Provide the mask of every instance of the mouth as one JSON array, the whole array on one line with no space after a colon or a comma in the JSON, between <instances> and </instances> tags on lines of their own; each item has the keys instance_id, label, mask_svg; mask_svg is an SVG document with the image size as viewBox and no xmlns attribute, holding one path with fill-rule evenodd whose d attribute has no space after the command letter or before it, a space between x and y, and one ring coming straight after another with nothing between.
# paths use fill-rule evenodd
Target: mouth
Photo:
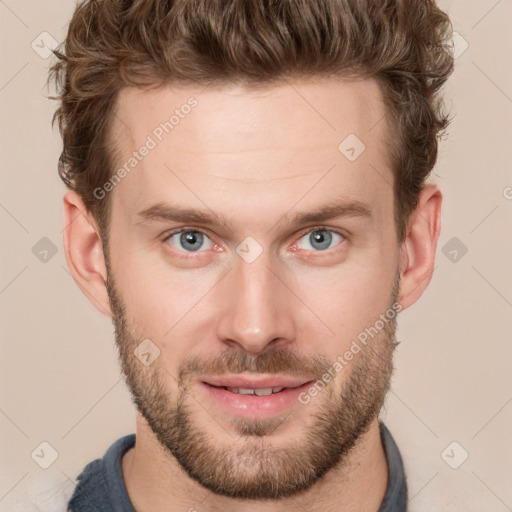
<instances>
[{"instance_id":1,"label":"mouth","mask_svg":"<svg viewBox=\"0 0 512 512\"><path fill-rule=\"evenodd\" d=\"M235 392L242 390L250 390L265 391L264 395L273 392L279 392L283 389L290 389L297 388L313 380L313 377L303 378L298 377L274 376L261 377L237 375L232 375L228 376L210 376L202 379L203 383L215 387L225 388ZM242 394L253 394L248 392Z\"/></svg>"},{"instance_id":2,"label":"mouth","mask_svg":"<svg viewBox=\"0 0 512 512\"><path fill-rule=\"evenodd\" d=\"M241 388L221 386L222 387L216 386L211 387L217 387L221 389L225 389L226 390L236 394L247 395L267 396L273 394L275 394L287 389L294 389L292 388L281 387L271 388L259 388L255 389L249 388Z\"/></svg>"},{"instance_id":3,"label":"mouth","mask_svg":"<svg viewBox=\"0 0 512 512\"><path fill-rule=\"evenodd\" d=\"M272 377L261 379L254 379L237 376L230 377L213 377L201 380L199 384L207 398L229 414L249 419L262 419L272 417L289 409L298 403L299 394L303 392L313 383L315 379L297 379Z\"/></svg>"},{"instance_id":4,"label":"mouth","mask_svg":"<svg viewBox=\"0 0 512 512\"><path fill-rule=\"evenodd\" d=\"M239 387L219 386L215 386L210 384L206 382L203 382L205 385L219 389L223 389L235 394L245 395L268 396L274 394L280 393L287 390L292 389L297 389L303 385L284 387L281 386L264 388L247 388Z\"/></svg>"}]
</instances>

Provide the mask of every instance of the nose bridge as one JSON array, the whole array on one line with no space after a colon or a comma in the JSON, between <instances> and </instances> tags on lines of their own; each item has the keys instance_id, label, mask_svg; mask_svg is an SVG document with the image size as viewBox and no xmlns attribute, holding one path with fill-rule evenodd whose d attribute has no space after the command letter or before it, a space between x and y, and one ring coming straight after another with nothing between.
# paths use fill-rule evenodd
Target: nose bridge
<instances>
[{"instance_id":1,"label":"nose bridge","mask_svg":"<svg viewBox=\"0 0 512 512\"><path fill-rule=\"evenodd\" d=\"M255 353L260 352L270 343L275 340L290 341L295 337L293 320L290 307L290 299L284 297L283 285L275 275L276 269L271 270L269 258L266 254L262 254L254 261L248 262L241 257L236 259L233 270L229 273L227 281L224 285L222 301L223 301L222 315L218 323L218 338L229 344L240 344L246 351Z\"/></svg>"}]
</instances>

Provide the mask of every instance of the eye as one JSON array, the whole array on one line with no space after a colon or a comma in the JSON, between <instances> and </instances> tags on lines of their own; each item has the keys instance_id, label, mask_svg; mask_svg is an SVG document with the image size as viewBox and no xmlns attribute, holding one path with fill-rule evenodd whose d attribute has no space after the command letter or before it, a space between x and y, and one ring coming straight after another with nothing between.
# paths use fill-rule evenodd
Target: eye
<instances>
[{"instance_id":1,"label":"eye","mask_svg":"<svg viewBox=\"0 0 512 512\"><path fill-rule=\"evenodd\" d=\"M307 234L300 238L297 244L299 248L308 250L323 251L331 248L334 246L339 244L344 238L343 236L333 231L325 229L318 229L308 232ZM305 247L302 245L305 244Z\"/></svg>"},{"instance_id":2,"label":"eye","mask_svg":"<svg viewBox=\"0 0 512 512\"><path fill-rule=\"evenodd\" d=\"M210 249L214 244L207 235L199 231L191 230L181 230L183 231L176 232L169 235L163 240L179 250L183 250L187 252L196 252L202 249Z\"/></svg>"}]
</instances>

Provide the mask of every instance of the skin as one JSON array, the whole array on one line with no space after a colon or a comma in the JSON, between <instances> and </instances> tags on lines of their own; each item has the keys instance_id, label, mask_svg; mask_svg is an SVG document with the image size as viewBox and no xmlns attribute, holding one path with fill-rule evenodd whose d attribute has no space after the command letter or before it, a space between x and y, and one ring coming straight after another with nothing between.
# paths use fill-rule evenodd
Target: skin
<instances>
[{"instance_id":1,"label":"skin","mask_svg":"<svg viewBox=\"0 0 512 512\"><path fill-rule=\"evenodd\" d=\"M68 265L77 284L99 311L113 318L123 371L138 407L136 445L122 460L123 476L134 507L139 511L199 510L203 511L377 510L385 493L388 475L385 456L379 435L377 415L391 378L395 322L390 322L308 405L296 404L288 414L262 422L234 418L207 399L195 382L202 368L214 376L237 371L290 375L297 371L320 378L324 367L346 352L355 338L398 301L403 310L416 302L430 282L440 227L441 193L435 185L425 185L408 223L406 241L398 245L393 217L393 177L388 156L389 127L379 85L371 80L302 79L256 90L237 86L221 87L167 86L151 91L125 89L120 92L113 131L119 167L161 122L192 95L199 104L109 193L113 213L107 254L97 224L76 193L68 190L64 198L64 243ZM137 213L159 202L222 215L228 226L172 221L144 221ZM298 212L312 212L328 204L358 201L369 205L371 216L347 216L296 225L289 221ZM208 235L198 252L180 246L179 236L165 240L170 231L188 228ZM338 149L338 145L352 132L365 143L366 150L352 163ZM147 337L160 349L160 356L147 367L132 352ZM235 250L248 235L257 241L263 253L249 264ZM322 478L308 478L292 493L291 489L305 469L319 470L314 454L328 463ZM334 233L330 247L319 251L308 236L320 228ZM264 475L278 477L279 486L264 480ZM333 437L343 449L328 448Z\"/></svg>"}]
</instances>

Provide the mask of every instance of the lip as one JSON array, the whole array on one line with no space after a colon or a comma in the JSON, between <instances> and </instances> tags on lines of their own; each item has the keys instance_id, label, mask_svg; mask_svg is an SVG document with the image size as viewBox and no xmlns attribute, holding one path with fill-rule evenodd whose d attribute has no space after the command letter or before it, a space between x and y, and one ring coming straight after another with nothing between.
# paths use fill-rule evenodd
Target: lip
<instances>
[{"instance_id":1,"label":"lip","mask_svg":"<svg viewBox=\"0 0 512 512\"><path fill-rule=\"evenodd\" d=\"M301 386L307 382L311 382L312 378L288 377L280 376L258 377L252 377L237 375L232 375L230 376L215 376L202 378L201 381L213 386L222 387L222 386L236 388L260 389L281 387L288 388L295 388Z\"/></svg>"},{"instance_id":2,"label":"lip","mask_svg":"<svg viewBox=\"0 0 512 512\"><path fill-rule=\"evenodd\" d=\"M230 377L219 377L203 379L197 383L199 388L207 400L212 402L228 414L247 419L264 419L273 417L287 412L299 403L299 395L308 389L314 380L295 379L282 377L273 377L254 379L234 376ZM218 386L212 382L217 382L220 386L250 388L268 388L283 387L288 388L277 393L264 396L237 394Z\"/></svg>"}]
</instances>

